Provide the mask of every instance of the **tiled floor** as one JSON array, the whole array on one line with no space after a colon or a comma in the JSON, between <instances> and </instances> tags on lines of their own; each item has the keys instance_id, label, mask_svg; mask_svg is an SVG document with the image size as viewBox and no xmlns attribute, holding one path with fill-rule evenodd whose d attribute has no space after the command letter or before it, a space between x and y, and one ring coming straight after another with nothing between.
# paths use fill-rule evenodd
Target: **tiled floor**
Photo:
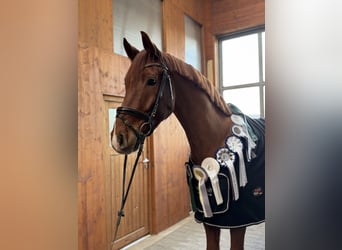
<instances>
[{"instance_id":1,"label":"tiled floor","mask_svg":"<svg viewBox=\"0 0 342 250\"><path fill-rule=\"evenodd\" d=\"M123 249L126 250L169 250L206 250L205 234L204 229L202 224L199 224L194 221L193 216L190 216L168 229L158 234L159 235L148 236L141 240ZM265 250L265 223L260 223L262 224L248 227L246 232L245 241L245 250ZM221 230L221 238L220 245L221 249L230 249L230 237L229 230Z\"/></svg>"}]
</instances>

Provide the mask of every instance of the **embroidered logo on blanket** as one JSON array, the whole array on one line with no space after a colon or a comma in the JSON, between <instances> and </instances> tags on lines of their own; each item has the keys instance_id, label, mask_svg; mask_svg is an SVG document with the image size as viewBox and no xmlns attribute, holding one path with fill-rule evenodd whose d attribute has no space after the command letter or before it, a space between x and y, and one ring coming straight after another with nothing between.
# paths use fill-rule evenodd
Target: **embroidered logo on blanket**
<instances>
[{"instance_id":1,"label":"embroidered logo on blanket","mask_svg":"<svg viewBox=\"0 0 342 250\"><path fill-rule=\"evenodd\" d=\"M258 197L262 195L263 193L263 191L261 187L258 187L252 190L253 196Z\"/></svg>"}]
</instances>

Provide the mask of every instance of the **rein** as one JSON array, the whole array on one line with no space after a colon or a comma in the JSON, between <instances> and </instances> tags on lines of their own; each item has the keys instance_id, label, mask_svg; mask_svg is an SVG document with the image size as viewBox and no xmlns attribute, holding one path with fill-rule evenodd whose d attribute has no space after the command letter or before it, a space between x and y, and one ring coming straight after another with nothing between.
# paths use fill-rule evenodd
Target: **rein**
<instances>
[{"instance_id":1,"label":"rein","mask_svg":"<svg viewBox=\"0 0 342 250\"><path fill-rule=\"evenodd\" d=\"M126 175L127 165L127 159L128 155L126 153L125 156L123 170L122 196L120 209L118 212L116 227L112 244L114 244L117 236L119 226L121 222L121 218L124 217L124 208L131 186L137 165L139 159L143 149L144 142L146 137L152 134L152 133L155 128L153 124L154 119L156 115L159 105L160 99L162 98L164 89L166 84L168 83L172 105L173 106L174 102L174 98L171 81L170 77L168 73L168 69L164 63L149 63L144 66L144 68L153 67L161 67L163 70L161 74L161 80L157 96L155 101L153 107L149 113L145 113L135 109L127 107L117 107L117 113L116 118L120 119L127 127L133 131L137 139L134 149L139 149L134 163L132 171L126 191L125 190ZM130 115L145 121L138 130L127 120L122 117L122 115ZM143 132L144 128L147 128L147 132Z\"/></svg>"},{"instance_id":2,"label":"rein","mask_svg":"<svg viewBox=\"0 0 342 250\"><path fill-rule=\"evenodd\" d=\"M112 244L114 244L116 239L120 223L121 223L121 218L125 216L124 211L124 207L127 200L128 195L133 179L137 165L139 159L142 152L143 147L144 143L144 139L140 145L139 146L139 150L136 159L134 163L133 168L129 181L126 191L125 190L126 177L127 163L127 159L128 155L126 153L125 155L123 171L123 175L122 192L122 197L120 210L119 210L117 215L118 215L117 219L115 232L114 234L114 238L112 242Z\"/></svg>"}]
</instances>

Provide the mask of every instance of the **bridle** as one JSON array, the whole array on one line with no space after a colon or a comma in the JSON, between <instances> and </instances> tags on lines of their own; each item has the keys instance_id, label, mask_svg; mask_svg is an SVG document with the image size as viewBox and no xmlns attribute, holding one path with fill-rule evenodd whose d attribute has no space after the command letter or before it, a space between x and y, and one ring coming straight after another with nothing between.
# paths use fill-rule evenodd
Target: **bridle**
<instances>
[{"instance_id":1,"label":"bridle","mask_svg":"<svg viewBox=\"0 0 342 250\"><path fill-rule=\"evenodd\" d=\"M174 105L174 96L172 86L171 79L169 75L167 66L163 63L149 63L144 66L144 68L154 67L158 67L162 68L161 76L161 80L158 92L154 103L149 113L142 112L136 109L128 107L117 107L117 113L116 118L120 119L127 127L133 131L137 139L136 142L135 151L147 136L151 135L155 128L155 121L154 119L157 113L160 101L163 96L163 92L166 84L169 88L170 94L170 100L172 109L173 109ZM138 129L134 128L134 126L127 120L123 118L123 115L130 115L135 117L144 121ZM170 113L174 112L171 109Z\"/></svg>"},{"instance_id":2,"label":"bridle","mask_svg":"<svg viewBox=\"0 0 342 250\"><path fill-rule=\"evenodd\" d=\"M173 111L175 101L172 86L171 79L169 75L167 66L163 63L149 63L144 66L144 68L153 67L158 67L162 68L161 76L161 80L157 95L154 103L149 113L142 112L136 109L128 107L117 107L117 113L116 118L120 119L127 127L133 131L137 139L135 145L134 150L139 149L134 163L132 171L126 191L125 190L126 175L127 163L127 154L125 155L123 171L122 195L121 206L118 214L114 236L112 243L114 245L116 238L121 219L124 215L124 211L123 211L133 179L138 161L139 158L142 152L144 142L146 137L152 134L155 128L155 117L157 113L160 101L163 96L163 92L166 85L169 87L170 95L171 109L170 113L174 112ZM122 115L130 115L143 120L145 122L137 129L127 120Z\"/></svg>"}]
</instances>

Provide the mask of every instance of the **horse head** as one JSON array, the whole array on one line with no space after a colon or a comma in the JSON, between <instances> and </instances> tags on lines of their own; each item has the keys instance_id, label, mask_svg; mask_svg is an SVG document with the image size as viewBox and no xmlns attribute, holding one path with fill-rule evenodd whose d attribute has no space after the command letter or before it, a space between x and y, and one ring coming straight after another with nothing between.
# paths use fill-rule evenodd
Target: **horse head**
<instances>
[{"instance_id":1,"label":"horse head","mask_svg":"<svg viewBox=\"0 0 342 250\"><path fill-rule=\"evenodd\" d=\"M115 123L111 135L112 146L117 152L127 154L136 151L143 142L145 138L151 134L157 126L173 112L174 106L174 92L167 66L164 61L162 53L150 39L146 33L142 32L141 33L144 50L140 51L134 48L125 38L123 42L125 50L132 63L125 77L125 89L126 93L121 107L117 108L117 114Z\"/></svg>"}]
</instances>

